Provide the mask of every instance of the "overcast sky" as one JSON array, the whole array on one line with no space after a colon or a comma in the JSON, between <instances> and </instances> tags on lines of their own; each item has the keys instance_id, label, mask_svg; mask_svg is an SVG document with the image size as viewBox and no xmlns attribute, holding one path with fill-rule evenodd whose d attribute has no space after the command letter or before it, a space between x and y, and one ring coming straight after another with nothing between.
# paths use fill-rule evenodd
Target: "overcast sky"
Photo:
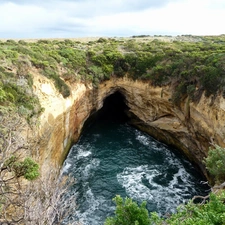
<instances>
[{"instance_id":1,"label":"overcast sky","mask_svg":"<svg viewBox=\"0 0 225 225\"><path fill-rule=\"evenodd\" d=\"M100 36L117 37L137 35L155 35L159 34L172 35L190 34L195 35L214 35L225 34L225 0L0 0L0 38L32 38L93 37Z\"/></svg>"}]
</instances>

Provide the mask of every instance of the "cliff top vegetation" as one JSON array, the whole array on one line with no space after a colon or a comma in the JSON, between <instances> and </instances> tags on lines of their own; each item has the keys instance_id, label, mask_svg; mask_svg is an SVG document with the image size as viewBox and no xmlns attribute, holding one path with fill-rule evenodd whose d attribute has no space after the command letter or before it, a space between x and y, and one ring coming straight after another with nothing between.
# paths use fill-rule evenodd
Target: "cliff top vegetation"
<instances>
[{"instance_id":1,"label":"cliff top vegetation","mask_svg":"<svg viewBox=\"0 0 225 225\"><path fill-rule=\"evenodd\" d=\"M177 105L184 98L188 96L194 101L198 101L204 92L207 96L221 94L225 97L225 36L196 36L186 35L174 37L168 36L149 36L141 35L129 38L107 38L89 39L85 41L80 41L67 39L63 40L46 40L26 41L22 40L16 41L12 40L0 41L0 101L1 105L10 102L20 107L27 117L31 117L41 111L40 107L37 107L37 100L32 94L31 85L32 87L32 79L31 70L35 69L50 79L54 80L55 85L61 94L65 97L70 96L70 89L68 83L79 81L87 83L92 82L96 88L100 82L109 79L113 76L118 77L128 76L129 78L142 80L156 86L170 85L174 90L172 101Z\"/></svg>"}]
</instances>

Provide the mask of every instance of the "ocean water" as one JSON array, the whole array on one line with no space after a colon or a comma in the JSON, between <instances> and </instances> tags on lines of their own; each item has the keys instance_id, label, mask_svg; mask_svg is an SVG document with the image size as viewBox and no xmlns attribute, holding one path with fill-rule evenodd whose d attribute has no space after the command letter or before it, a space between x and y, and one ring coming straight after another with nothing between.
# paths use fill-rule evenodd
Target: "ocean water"
<instances>
[{"instance_id":1,"label":"ocean water","mask_svg":"<svg viewBox=\"0 0 225 225\"><path fill-rule=\"evenodd\" d=\"M72 196L73 201L76 201L76 209L70 209L71 213L65 218L65 224L78 224L78 220L82 225L102 225L108 216L112 216L115 209L115 206L112 200L116 195L127 196L138 202L147 201L147 207L149 212L156 211L162 216L175 212L178 205L186 202L195 195L207 195L208 186L201 184L205 180L185 157L180 154L177 150L157 141L148 135L126 124L109 121L97 121L85 131L78 142L72 147L63 167L62 172L63 176L74 177L76 181L66 194L65 197Z\"/></svg>"}]
</instances>

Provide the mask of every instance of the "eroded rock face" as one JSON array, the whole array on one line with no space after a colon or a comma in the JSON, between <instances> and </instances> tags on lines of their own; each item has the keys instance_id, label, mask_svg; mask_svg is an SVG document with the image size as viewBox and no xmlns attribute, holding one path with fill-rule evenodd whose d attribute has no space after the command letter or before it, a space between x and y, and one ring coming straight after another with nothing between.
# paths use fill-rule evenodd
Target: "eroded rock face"
<instances>
[{"instance_id":1,"label":"eroded rock face","mask_svg":"<svg viewBox=\"0 0 225 225\"><path fill-rule=\"evenodd\" d=\"M129 114L132 124L142 130L148 133L157 139L164 142L175 146L185 153L189 159L197 164L204 173L205 171L202 160L206 155L211 142L218 144L225 147L225 101L222 97L218 97L212 105L211 100L203 96L198 104L190 103L187 98L179 108L174 106L170 100L172 93L169 87L153 87L146 83L138 81L133 81L126 78L116 79L112 79L101 84L97 90L90 86L86 86L81 83L77 83L72 86L72 95L65 99L55 90L54 86L50 81L39 75L35 77L34 88L45 110L40 119L39 135L40 139L39 142L40 162L44 168L51 163L54 167L61 165L65 158L68 152L72 142L76 142L81 133L83 125L90 115L98 110L103 106L103 102L106 97L118 91L125 96L127 106L129 107Z\"/></svg>"}]
</instances>

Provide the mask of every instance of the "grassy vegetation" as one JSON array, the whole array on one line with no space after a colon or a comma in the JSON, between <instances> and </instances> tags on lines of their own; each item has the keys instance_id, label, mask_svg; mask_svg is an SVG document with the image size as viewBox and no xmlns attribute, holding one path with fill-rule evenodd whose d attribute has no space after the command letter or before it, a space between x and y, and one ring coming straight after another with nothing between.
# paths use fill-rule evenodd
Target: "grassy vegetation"
<instances>
[{"instance_id":1,"label":"grassy vegetation","mask_svg":"<svg viewBox=\"0 0 225 225\"><path fill-rule=\"evenodd\" d=\"M156 86L169 85L174 89L172 101L178 105L182 99L189 96L192 101L198 101L204 91L206 96L221 94L225 95L225 36L206 36L202 37L188 36L182 36L164 41L159 36L148 40L146 35L143 36L129 39L110 39L101 38L96 41L90 41L87 43L82 43L78 41L66 40L40 40L36 42L15 41L11 40L4 42L0 42L0 59L1 63L0 72L0 100L6 99L19 102L24 101L18 99L14 92L15 86L8 81L13 77L16 78L23 76L27 79L30 78L28 71L31 66L35 67L44 75L53 80L60 93L65 97L70 96L70 90L67 82L81 81L84 82L92 82L96 88L99 83L110 78L112 76L122 77L127 76L134 80L139 79ZM30 105L24 108L30 109ZM14 69L13 73L10 69Z\"/></svg>"}]
</instances>

